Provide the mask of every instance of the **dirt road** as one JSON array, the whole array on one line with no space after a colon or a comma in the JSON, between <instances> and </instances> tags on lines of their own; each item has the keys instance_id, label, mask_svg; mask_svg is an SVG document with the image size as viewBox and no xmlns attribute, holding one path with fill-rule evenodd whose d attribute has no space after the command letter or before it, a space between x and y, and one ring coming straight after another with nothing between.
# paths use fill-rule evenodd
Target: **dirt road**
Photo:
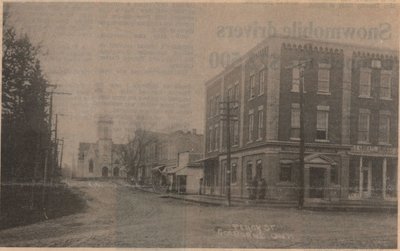
<instances>
[{"instance_id":1,"label":"dirt road","mask_svg":"<svg viewBox=\"0 0 400 251\"><path fill-rule=\"evenodd\" d=\"M329 212L299 211L295 209L284 209L237 207L231 208L199 205L167 198L162 198L155 194L138 191L120 181L73 181L69 185L82 191L88 204L84 212L30 225L0 231L0 246L68 247L181 247L264 248L396 248L397 219L395 214L379 213Z\"/></svg>"}]
</instances>

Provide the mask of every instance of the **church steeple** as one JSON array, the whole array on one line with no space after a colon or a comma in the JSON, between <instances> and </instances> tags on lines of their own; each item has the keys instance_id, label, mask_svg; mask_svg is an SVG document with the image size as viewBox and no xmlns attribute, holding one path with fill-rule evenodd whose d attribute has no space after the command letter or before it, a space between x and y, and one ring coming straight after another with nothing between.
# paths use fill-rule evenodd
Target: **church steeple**
<instances>
[{"instance_id":1,"label":"church steeple","mask_svg":"<svg viewBox=\"0 0 400 251\"><path fill-rule=\"evenodd\" d=\"M98 121L97 126L98 140L111 140L112 138L112 125L113 123L111 118L107 116L100 116Z\"/></svg>"}]
</instances>

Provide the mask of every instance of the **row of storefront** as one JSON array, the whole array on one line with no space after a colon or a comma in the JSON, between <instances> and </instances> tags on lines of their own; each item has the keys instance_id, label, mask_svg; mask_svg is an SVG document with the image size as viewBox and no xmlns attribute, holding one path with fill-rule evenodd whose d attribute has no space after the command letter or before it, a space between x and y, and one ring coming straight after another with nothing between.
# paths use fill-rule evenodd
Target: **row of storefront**
<instances>
[{"instance_id":1,"label":"row of storefront","mask_svg":"<svg viewBox=\"0 0 400 251\"><path fill-rule=\"evenodd\" d=\"M397 196L397 149L388 147L371 147L311 146L306 148L304 171L304 178L305 198L318 200L351 200L366 199L395 200ZM232 153L231 162L231 193L233 197L249 198L253 185L263 178L266 182L266 199L288 200L297 198L299 185L299 160L298 147L293 145L274 146L270 145L248 150ZM204 160L204 179L201 190L203 194L218 195L225 195L227 191L227 180L226 155L222 154L215 157Z\"/></svg>"}]
</instances>

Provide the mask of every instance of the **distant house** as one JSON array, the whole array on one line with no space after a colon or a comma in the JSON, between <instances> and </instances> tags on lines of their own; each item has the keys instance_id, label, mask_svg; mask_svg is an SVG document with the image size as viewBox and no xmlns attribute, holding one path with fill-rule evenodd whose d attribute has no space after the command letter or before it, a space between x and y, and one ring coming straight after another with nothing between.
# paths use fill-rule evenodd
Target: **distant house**
<instances>
[{"instance_id":1,"label":"distant house","mask_svg":"<svg viewBox=\"0 0 400 251\"><path fill-rule=\"evenodd\" d=\"M112 125L113 123L111 119L104 116L102 116L98 121L97 125L98 139L96 143L80 142L79 147L78 166L74 173L75 177L85 178L96 177L126 177L126 170L121 161L119 153L122 146L121 144L114 144L112 141Z\"/></svg>"},{"instance_id":2,"label":"distant house","mask_svg":"<svg viewBox=\"0 0 400 251\"><path fill-rule=\"evenodd\" d=\"M153 182L152 178L154 173L165 170L175 168L178 161L178 153L186 152L197 153L202 153L204 146L203 134L197 134L195 128L191 131L183 131L181 130L170 133L147 132L148 137L152 137L153 140L145 148L144 158L138 172L139 179L144 183L150 184Z\"/></svg>"},{"instance_id":3,"label":"distant house","mask_svg":"<svg viewBox=\"0 0 400 251\"><path fill-rule=\"evenodd\" d=\"M198 161L204 156L201 153L185 152L182 153L178 153L178 159L176 167L167 169L165 171L169 177L170 185L169 190L179 193L194 194L200 194L201 184L203 179L204 173L202 164Z\"/></svg>"}]
</instances>

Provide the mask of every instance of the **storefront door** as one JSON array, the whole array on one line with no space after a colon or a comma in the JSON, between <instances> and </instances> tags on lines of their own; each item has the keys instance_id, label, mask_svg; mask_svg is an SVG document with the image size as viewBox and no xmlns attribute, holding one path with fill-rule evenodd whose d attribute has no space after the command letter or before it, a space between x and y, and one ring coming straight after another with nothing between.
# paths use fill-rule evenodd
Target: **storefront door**
<instances>
[{"instance_id":1,"label":"storefront door","mask_svg":"<svg viewBox=\"0 0 400 251\"><path fill-rule=\"evenodd\" d=\"M322 198L324 197L325 177L325 168L311 167L310 170L310 180L309 197L312 198Z\"/></svg>"}]
</instances>

